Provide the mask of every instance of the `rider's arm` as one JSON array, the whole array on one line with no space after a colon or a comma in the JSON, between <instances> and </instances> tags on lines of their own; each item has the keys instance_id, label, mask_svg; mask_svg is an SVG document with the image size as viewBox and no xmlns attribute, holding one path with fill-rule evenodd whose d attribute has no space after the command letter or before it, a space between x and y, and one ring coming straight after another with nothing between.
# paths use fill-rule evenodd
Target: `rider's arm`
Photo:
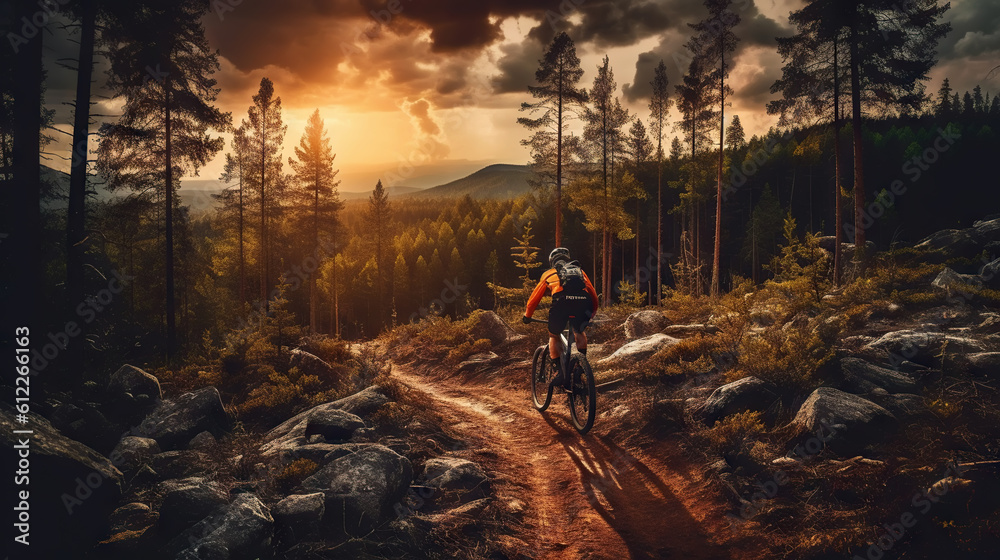
<instances>
[{"instance_id":1,"label":"rider's arm","mask_svg":"<svg viewBox=\"0 0 1000 560\"><path fill-rule=\"evenodd\" d=\"M588 294L589 294L592 301L592 309L595 314L599 306L599 299L597 293L588 276L587 276L585 272L583 274L586 286L585 287Z\"/></svg>"},{"instance_id":2,"label":"rider's arm","mask_svg":"<svg viewBox=\"0 0 1000 560\"><path fill-rule=\"evenodd\" d=\"M525 317L531 317L543 297L548 289L548 285L547 281L548 273L542 275L539 283L533 291L528 301L525 313Z\"/></svg>"}]
</instances>

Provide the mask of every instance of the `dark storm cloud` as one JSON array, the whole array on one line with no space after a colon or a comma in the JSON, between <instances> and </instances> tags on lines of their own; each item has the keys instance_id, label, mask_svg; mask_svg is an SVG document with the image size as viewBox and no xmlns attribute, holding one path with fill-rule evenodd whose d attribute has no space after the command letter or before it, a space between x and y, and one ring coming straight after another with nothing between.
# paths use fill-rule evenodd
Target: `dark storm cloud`
<instances>
[{"instance_id":1,"label":"dark storm cloud","mask_svg":"<svg viewBox=\"0 0 1000 560\"><path fill-rule=\"evenodd\" d=\"M952 22L952 30L941 42L938 52L942 61L987 56L997 59L1000 50L1000 3L993 0L956 0L951 3L951 9L945 13L944 20Z\"/></svg>"},{"instance_id":2,"label":"dark storm cloud","mask_svg":"<svg viewBox=\"0 0 1000 560\"><path fill-rule=\"evenodd\" d=\"M677 84L686 71L690 58L689 52L684 46L692 34L688 23L694 23L707 16L707 12L699 3L699 8L691 14L683 26L676 27L661 37L660 44L652 50L639 55L636 62L634 77L632 82L622 87L627 100L632 102L649 97L652 91L650 85L655 67L661 59L665 62L670 83ZM734 10L742 19L733 32L740 39L734 56L738 57L753 47L764 47L770 49L776 49L775 37L792 35L793 30L762 14L753 0L733 2ZM755 97L761 94L758 87L749 92L737 91L737 99L745 94Z\"/></svg>"}]
</instances>

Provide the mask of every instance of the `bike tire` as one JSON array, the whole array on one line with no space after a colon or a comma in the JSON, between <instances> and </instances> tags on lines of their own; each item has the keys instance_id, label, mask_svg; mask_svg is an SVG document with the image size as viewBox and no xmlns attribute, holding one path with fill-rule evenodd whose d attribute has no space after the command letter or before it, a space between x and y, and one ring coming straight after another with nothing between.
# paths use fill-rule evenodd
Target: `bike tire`
<instances>
[{"instance_id":1,"label":"bike tire","mask_svg":"<svg viewBox=\"0 0 1000 560\"><path fill-rule=\"evenodd\" d=\"M530 387L533 403L536 409L541 412L546 410L550 404L553 392L553 388L549 383L549 362L550 358L547 344L537 348L533 356L532 365L530 376Z\"/></svg>"},{"instance_id":2,"label":"bike tire","mask_svg":"<svg viewBox=\"0 0 1000 560\"><path fill-rule=\"evenodd\" d=\"M592 369L585 355L578 355L572 360L573 384L573 389L569 394L569 405L572 422L574 426L581 435L585 435L593 426L596 414L596 387Z\"/></svg>"}]
</instances>

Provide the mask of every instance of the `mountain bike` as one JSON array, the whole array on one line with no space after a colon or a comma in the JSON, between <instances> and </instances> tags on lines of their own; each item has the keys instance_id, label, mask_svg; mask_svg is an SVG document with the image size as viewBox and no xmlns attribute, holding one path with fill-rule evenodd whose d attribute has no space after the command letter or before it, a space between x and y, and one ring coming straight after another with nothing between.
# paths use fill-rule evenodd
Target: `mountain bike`
<instances>
[{"instance_id":1,"label":"mountain bike","mask_svg":"<svg viewBox=\"0 0 1000 560\"><path fill-rule=\"evenodd\" d=\"M571 372L569 378L571 382L570 388L558 387L559 390L567 393L571 419L574 426L580 434L586 434L592 427L595 419L596 399L596 387L592 369L586 356L577 352L572 352L571 341L575 341L575 332L570 321L566 329L559 335L562 348L560 359L564 372ZM531 377L531 388L532 398L535 408L542 413L549 407L555 388L550 382L555 377L552 371L548 343L538 347L533 355ZM544 320L532 319L532 322L547 324Z\"/></svg>"}]
</instances>

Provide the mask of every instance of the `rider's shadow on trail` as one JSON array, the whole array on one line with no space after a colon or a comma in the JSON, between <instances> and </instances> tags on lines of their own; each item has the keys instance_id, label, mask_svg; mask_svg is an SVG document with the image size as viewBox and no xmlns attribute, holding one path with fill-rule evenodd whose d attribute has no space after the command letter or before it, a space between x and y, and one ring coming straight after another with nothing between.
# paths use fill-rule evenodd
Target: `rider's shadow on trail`
<instances>
[{"instance_id":1,"label":"rider's shadow on trail","mask_svg":"<svg viewBox=\"0 0 1000 560\"><path fill-rule=\"evenodd\" d=\"M546 414L546 422L558 433L556 437L578 469L585 496L592 506L621 537L634 559L672 558L699 559L722 559L730 557L723 548L711 542L700 523L692 517L674 492L662 478L639 459L607 438L595 435L580 437L570 426Z\"/></svg>"}]
</instances>

